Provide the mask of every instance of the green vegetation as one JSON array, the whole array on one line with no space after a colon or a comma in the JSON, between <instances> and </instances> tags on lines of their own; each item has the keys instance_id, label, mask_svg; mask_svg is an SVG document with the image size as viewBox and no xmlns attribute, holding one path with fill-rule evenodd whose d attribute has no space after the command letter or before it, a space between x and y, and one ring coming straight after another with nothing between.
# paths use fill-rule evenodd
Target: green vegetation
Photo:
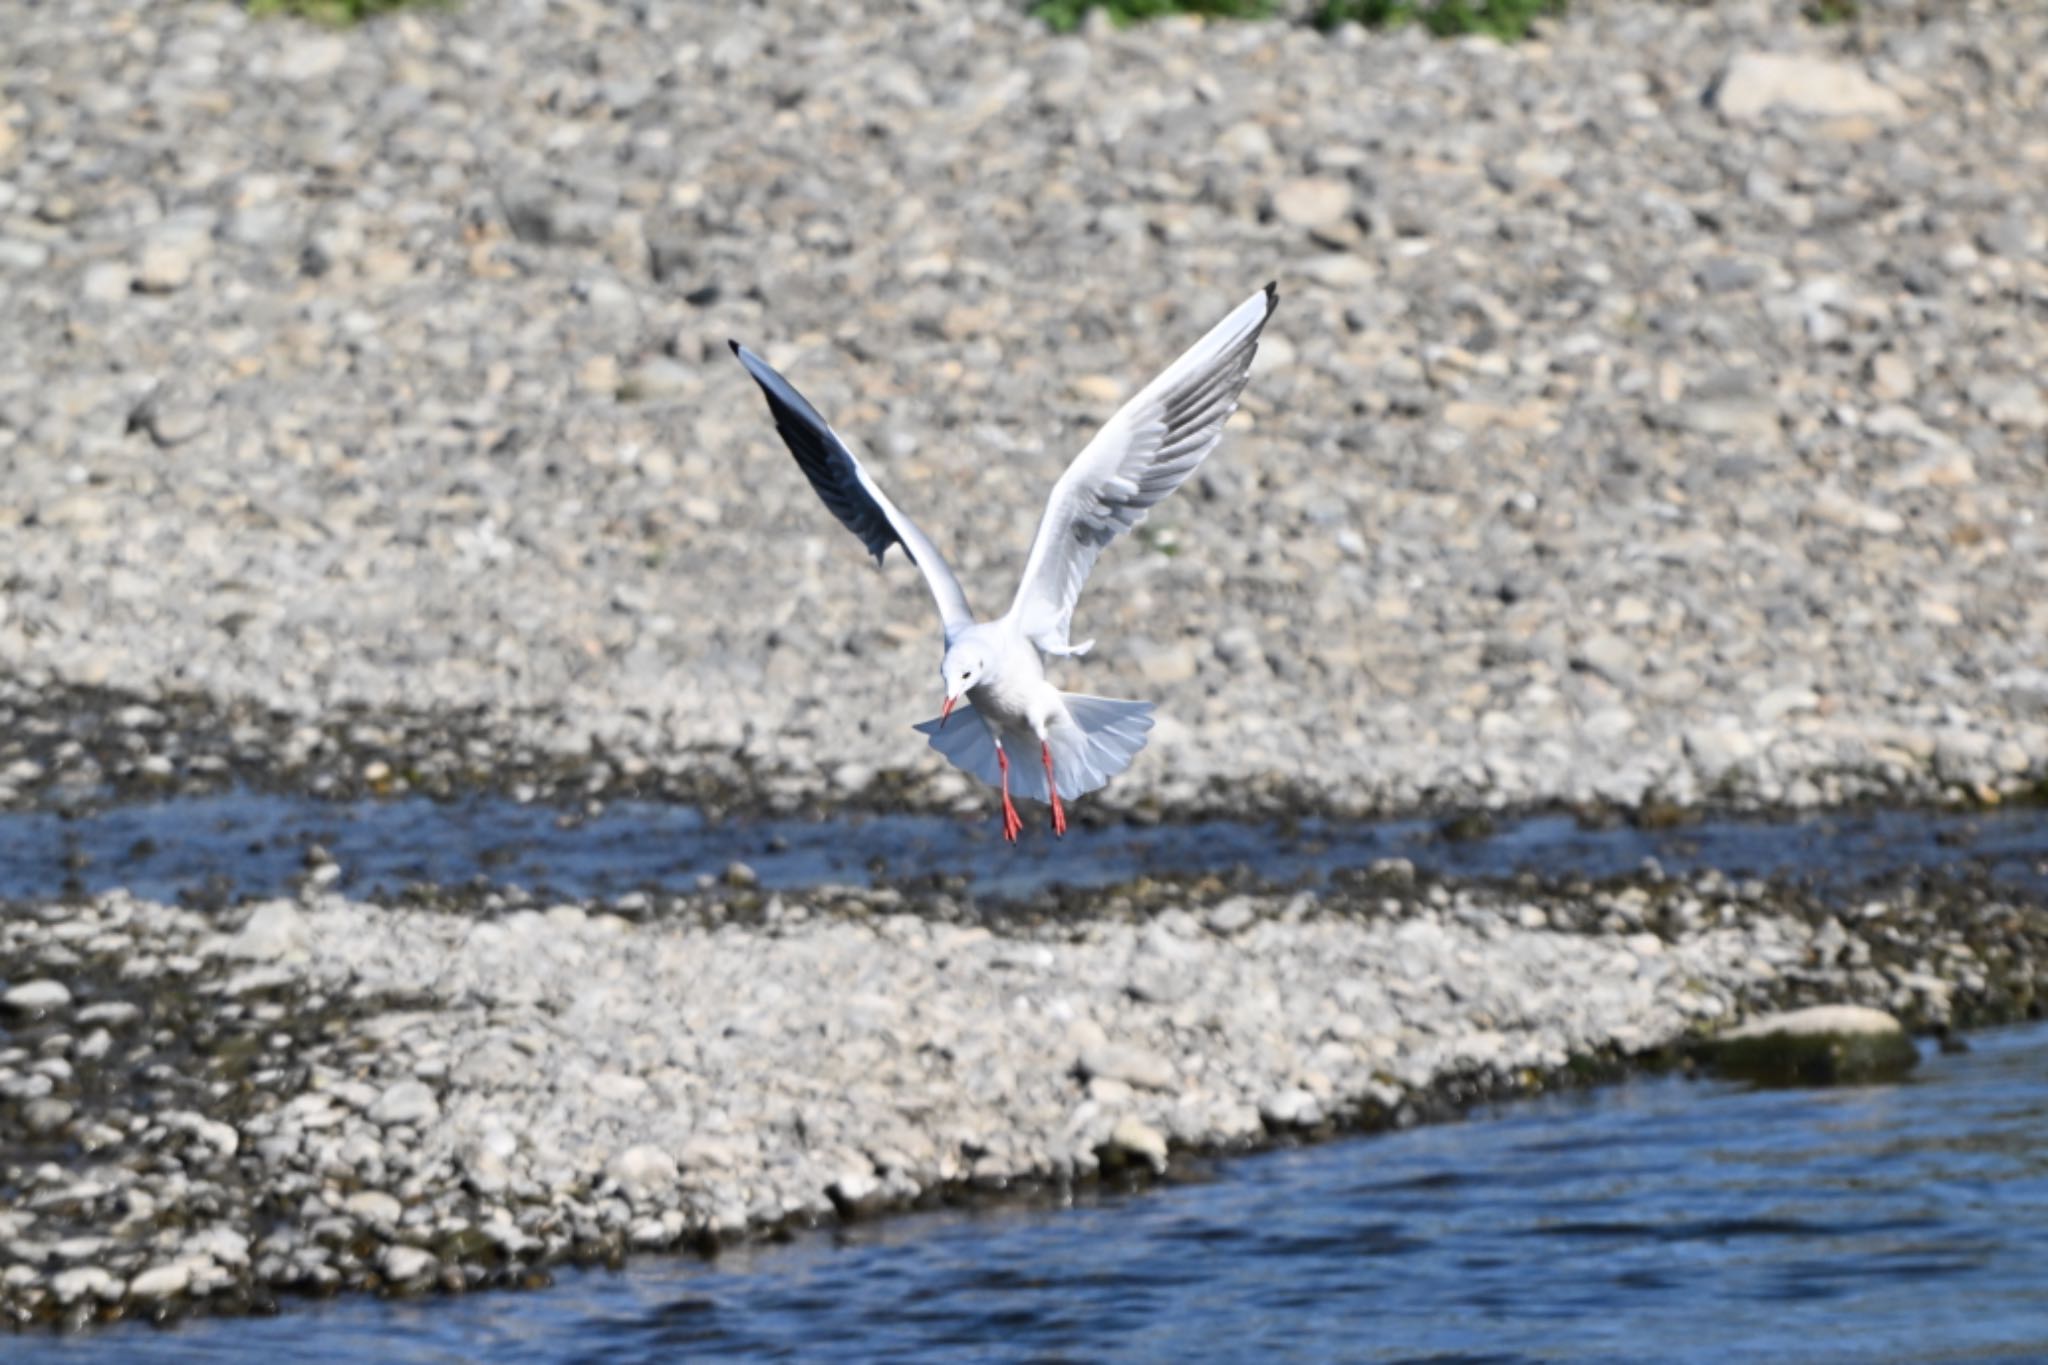
<instances>
[{"instance_id":1,"label":"green vegetation","mask_svg":"<svg viewBox=\"0 0 2048 1365\"><path fill-rule=\"evenodd\" d=\"M1327 30L1349 21L1373 28L1389 28L1416 22L1440 38L1482 34L1510 43L1527 37L1537 19L1564 14L1570 0L1323 0L1313 19L1317 27ZM1245 19L1270 17L1274 0L1031 0L1032 13L1063 33L1077 28L1089 10L1101 8L1119 25L1179 13ZM1817 24L1848 23L1859 17L1860 0L1806 0L1801 11L1807 20ZM319 0L264 0L268 3L314 4Z\"/></svg>"},{"instance_id":2,"label":"green vegetation","mask_svg":"<svg viewBox=\"0 0 2048 1365\"><path fill-rule=\"evenodd\" d=\"M1538 17L1562 13L1568 0L1324 0L1314 22L1326 30L1348 20L1379 28L1418 22L1439 37L1481 33L1509 42L1523 38ZM1273 11L1272 0L1033 0L1031 12L1062 33L1077 28L1089 10L1101 9L1118 25L1175 14L1190 14L1243 19L1268 17ZM1813 8L1832 17L1854 9L1855 0L1814 0Z\"/></svg>"},{"instance_id":3,"label":"green vegetation","mask_svg":"<svg viewBox=\"0 0 2048 1365\"><path fill-rule=\"evenodd\" d=\"M1069 32L1078 27L1089 10L1102 9L1117 25L1178 14L1196 14L1217 17L1252 19L1265 17L1271 13L1271 0L1035 0L1031 12L1058 32Z\"/></svg>"},{"instance_id":4,"label":"green vegetation","mask_svg":"<svg viewBox=\"0 0 2048 1365\"><path fill-rule=\"evenodd\" d=\"M260 16L287 14L334 26L345 26L401 9L439 3L443 0L246 0L247 7L252 14Z\"/></svg>"},{"instance_id":5,"label":"green vegetation","mask_svg":"<svg viewBox=\"0 0 2048 1365\"><path fill-rule=\"evenodd\" d=\"M1371 27L1388 27L1418 22L1439 37L1484 34L1508 43L1525 37L1538 17L1563 13L1566 0L1325 0L1316 18L1317 26L1327 29L1349 20Z\"/></svg>"}]
</instances>

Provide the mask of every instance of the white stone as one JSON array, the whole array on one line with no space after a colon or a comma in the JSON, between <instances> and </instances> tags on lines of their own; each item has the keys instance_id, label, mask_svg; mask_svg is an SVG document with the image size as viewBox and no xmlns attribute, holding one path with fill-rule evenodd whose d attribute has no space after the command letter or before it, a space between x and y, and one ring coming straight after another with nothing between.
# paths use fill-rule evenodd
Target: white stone
<instances>
[{"instance_id":1,"label":"white stone","mask_svg":"<svg viewBox=\"0 0 2048 1365\"><path fill-rule=\"evenodd\" d=\"M1086 1077L1119 1080L1137 1087L1158 1090L1172 1090L1178 1085L1178 1073L1170 1060L1158 1054L1142 1048L1111 1043L1105 1043L1083 1049L1077 1067Z\"/></svg>"},{"instance_id":2,"label":"white stone","mask_svg":"<svg viewBox=\"0 0 2048 1365\"><path fill-rule=\"evenodd\" d=\"M1900 95L1875 81L1856 65L1815 57L1781 53L1745 53L1733 58L1714 85L1712 106L1730 121L1752 121L1764 118L1775 110L1803 116L1826 117L1861 116L1890 121L1907 113Z\"/></svg>"},{"instance_id":3,"label":"white stone","mask_svg":"<svg viewBox=\"0 0 2048 1365\"><path fill-rule=\"evenodd\" d=\"M188 225L177 225L161 231L144 245L137 267L135 278L137 286L146 293L173 293L189 284L198 266L211 252L211 236Z\"/></svg>"},{"instance_id":4,"label":"white stone","mask_svg":"<svg viewBox=\"0 0 2048 1365\"><path fill-rule=\"evenodd\" d=\"M1250 926L1256 918L1256 911L1250 897L1234 896L1220 903L1207 913L1203 922L1210 931L1222 936L1235 935Z\"/></svg>"},{"instance_id":5,"label":"white stone","mask_svg":"<svg viewBox=\"0 0 2048 1365\"><path fill-rule=\"evenodd\" d=\"M407 1283L417 1280L431 1272L437 1264L434 1256L423 1249L406 1245L392 1245L385 1249L380 1259L380 1265L386 1278L395 1283Z\"/></svg>"},{"instance_id":6,"label":"white stone","mask_svg":"<svg viewBox=\"0 0 2048 1365\"><path fill-rule=\"evenodd\" d=\"M69 1006L73 997L64 983L49 979L37 979L10 988L0 1000L8 1009L24 1013L28 1013L62 1009Z\"/></svg>"},{"instance_id":7,"label":"white stone","mask_svg":"<svg viewBox=\"0 0 2048 1365\"><path fill-rule=\"evenodd\" d=\"M249 1261L249 1240L247 1236L231 1227L217 1224L187 1236L182 1245L187 1254L199 1256L228 1268L246 1266Z\"/></svg>"},{"instance_id":8,"label":"white stone","mask_svg":"<svg viewBox=\"0 0 2048 1365\"><path fill-rule=\"evenodd\" d=\"M617 1153L606 1165L606 1175L630 1197L639 1198L673 1187L678 1178L678 1167L673 1157L663 1149L647 1144L639 1144Z\"/></svg>"},{"instance_id":9,"label":"white stone","mask_svg":"<svg viewBox=\"0 0 2048 1365\"><path fill-rule=\"evenodd\" d=\"M1705 776L1712 778L1740 765L1756 755L1760 746L1752 734L1736 725L1724 723L1695 726L1685 730L1683 738L1685 750Z\"/></svg>"},{"instance_id":10,"label":"white stone","mask_svg":"<svg viewBox=\"0 0 2048 1365\"><path fill-rule=\"evenodd\" d=\"M1899 1022L1885 1011L1858 1005L1821 1005L1787 1012L1762 1015L1726 1032L1722 1037L1735 1040L1766 1037L1779 1034L1797 1037L1845 1035L1874 1035L1904 1032Z\"/></svg>"},{"instance_id":11,"label":"white stone","mask_svg":"<svg viewBox=\"0 0 2048 1365\"><path fill-rule=\"evenodd\" d=\"M434 1118L439 1112L439 1104L431 1088L417 1079L395 1083L384 1090L367 1113L370 1120L382 1126L419 1123Z\"/></svg>"},{"instance_id":12,"label":"white stone","mask_svg":"<svg viewBox=\"0 0 2048 1365\"><path fill-rule=\"evenodd\" d=\"M1278 1128L1311 1127L1322 1119L1321 1105L1309 1091L1296 1087L1289 1087L1269 1096L1260 1103L1260 1115L1267 1125Z\"/></svg>"},{"instance_id":13,"label":"white stone","mask_svg":"<svg viewBox=\"0 0 2048 1365\"><path fill-rule=\"evenodd\" d=\"M346 59L349 49L347 41L339 35L318 34L299 38L286 47L273 66L273 72L280 80L296 83L314 80L332 74Z\"/></svg>"},{"instance_id":14,"label":"white stone","mask_svg":"<svg viewBox=\"0 0 2048 1365\"><path fill-rule=\"evenodd\" d=\"M120 262L102 261L87 267L81 278L81 294L90 302L111 304L120 302L128 298L132 291L133 275L128 266Z\"/></svg>"},{"instance_id":15,"label":"white stone","mask_svg":"<svg viewBox=\"0 0 2048 1365\"><path fill-rule=\"evenodd\" d=\"M128 1286L129 1296L140 1299L162 1299L171 1298L184 1293L192 1279L192 1267L182 1260L152 1267L135 1276Z\"/></svg>"},{"instance_id":16,"label":"white stone","mask_svg":"<svg viewBox=\"0 0 2048 1365\"><path fill-rule=\"evenodd\" d=\"M1164 1173L1168 1164L1168 1145L1164 1136L1142 1120L1132 1115L1125 1115L1116 1122L1105 1145L1106 1152L1125 1158L1143 1161L1156 1173Z\"/></svg>"},{"instance_id":17,"label":"white stone","mask_svg":"<svg viewBox=\"0 0 2048 1365\"><path fill-rule=\"evenodd\" d=\"M2048 402L2039 386L2026 379L1981 381L1971 385L1969 391L1971 398L1983 411L1989 420L2001 426L2033 431L2048 429Z\"/></svg>"},{"instance_id":18,"label":"white stone","mask_svg":"<svg viewBox=\"0 0 2048 1365\"><path fill-rule=\"evenodd\" d=\"M1774 689L1758 699L1754 709L1757 718L1764 723L1774 723L1789 714L1815 711L1820 704L1820 697L1809 687L1787 686Z\"/></svg>"},{"instance_id":19,"label":"white stone","mask_svg":"<svg viewBox=\"0 0 2048 1365\"><path fill-rule=\"evenodd\" d=\"M1272 195L1272 211L1277 218L1291 226L1310 230L1331 227L1344 220L1351 208L1352 192L1348 183L1342 180L1322 177L1308 177L1287 182Z\"/></svg>"},{"instance_id":20,"label":"white stone","mask_svg":"<svg viewBox=\"0 0 2048 1365\"><path fill-rule=\"evenodd\" d=\"M260 905L251 913L240 931L224 943L223 952L228 956L257 960L274 960L304 949L309 934L305 918L295 905L287 901L272 901Z\"/></svg>"},{"instance_id":21,"label":"white stone","mask_svg":"<svg viewBox=\"0 0 2048 1365\"><path fill-rule=\"evenodd\" d=\"M89 1295L105 1299L120 1298L121 1285L106 1269L95 1266L81 1266L59 1272L51 1278L51 1290L60 1303L69 1304Z\"/></svg>"},{"instance_id":22,"label":"white stone","mask_svg":"<svg viewBox=\"0 0 2048 1365\"><path fill-rule=\"evenodd\" d=\"M1833 483L1822 483L1815 492L1811 504L1812 513L1818 518L1844 527L1881 535L1894 535L1904 529L1904 519L1898 513L1855 498Z\"/></svg>"},{"instance_id":23,"label":"white stone","mask_svg":"<svg viewBox=\"0 0 2048 1365\"><path fill-rule=\"evenodd\" d=\"M396 1225L403 1212L403 1206L397 1198L381 1190L363 1190L350 1195L344 1203L344 1210L357 1220L377 1225Z\"/></svg>"},{"instance_id":24,"label":"white stone","mask_svg":"<svg viewBox=\"0 0 2048 1365\"><path fill-rule=\"evenodd\" d=\"M828 1188L828 1194L836 1206L843 1210L862 1211L873 1206L882 1187L881 1182L872 1171L850 1170L837 1178Z\"/></svg>"}]
</instances>

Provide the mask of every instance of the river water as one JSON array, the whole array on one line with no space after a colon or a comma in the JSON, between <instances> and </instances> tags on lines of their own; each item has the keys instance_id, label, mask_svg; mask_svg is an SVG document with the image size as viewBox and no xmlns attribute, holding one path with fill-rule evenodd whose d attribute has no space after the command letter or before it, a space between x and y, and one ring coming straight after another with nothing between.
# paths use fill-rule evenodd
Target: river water
<instances>
[{"instance_id":1,"label":"river water","mask_svg":"<svg viewBox=\"0 0 2048 1365\"><path fill-rule=\"evenodd\" d=\"M360 1299L291 1306L283 1317L8 1342L8 1360L215 1362L667 1361L801 1359L1543 1361L2048 1361L2048 1025L1975 1034L1965 1054L1930 1054L1902 1085L1820 1091L1760 1091L1666 1077L1488 1108L1461 1122L1211 1163L1182 1183L1069 1207L901 1217L702 1260L635 1260L624 1272L567 1271L550 1291L391 1303Z\"/></svg>"},{"instance_id":2,"label":"river water","mask_svg":"<svg viewBox=\"0 0 2048 1365\"><path fill-rule=\"evenodd\" d=\"M589 818L496 797L345 802L234 792L214 797L104 808L77 815L43 812L0 815L0 900L124 888L148 899L200 896L224 901L288 893L316 846L339 867L333 889L357 897L393 896L412 884L452 887L481 883L580 898L691 888L743 861L770 890L961 876L984 899L1022 896L1054 884L1086 889L1150 875L1246 869L1268 883L1310 880L1396 856L1444 876L1501 877L1523 871L1597 878L1635 872L1649 859L1672 875L1710 867L1733 876L1827 884L1916 870L1986 876L2030 893L2048 894L2048 812L2038 808L1963 814L1876 809L1783 820L1717 818L1674 828L1586 827L1567 814L1503 819L1483 837L1452 837L1434 820L1260 822L1224 820L1155 825L1078 826L1062 841L1033 828L1016 848L1003 847L993 821L930 815L708 819L692 807L622 801Z\"/></svg>"},{"instance_id":3,"label":"river water","mask_svg":"<svg viewBox=\"0 0 2048 1365\"><path fill-rule=\"evenodd\" d=\"M923 1358L1052 1360L1238 1358L1387 1361L2048 1360L2048 1024L1972 1035L1967 1052L1935 1053L1903 1084L1822 1091L1754 1091L1724 1083L1662 1078L1484 1108L1460 1122L1183 1167L1169 1184L1139 1193L1088 1195L1071 1207L1010 1207L890 1218L719 1256L638 1258L622 1272L560 1270L552 1290L405 1301L288 1301L282 1317L5 1340L5 1361L618 1361ZM203 801L0 818L0 898L128 886L143 895L231 898L285 892L316 842L340 865L340 890L392 894L411 882L514 884L583 896L692 885L745 858L768 887L964 874L996 901L1055 883L1104 884L1142 873L1247 867L1266 880L1312 879L1388 856L1451 875L1622 874L1653 858L1670 873L1700 868L1828 885L1918 868L1994 878L2031 898L2048 892L2048 817L2038 811L1968 817L1875 811L1786 822L1716 821L1676 830L1584 829L1565 816L1506 821L1490 838L1449 838L1432 822L1081 829L1065 843L994 849L979 822L892 815L845 825L710 820L678 807L618 805L589 820L500 801L331 804L236 793Z\"/></svg>"}]
</instances>

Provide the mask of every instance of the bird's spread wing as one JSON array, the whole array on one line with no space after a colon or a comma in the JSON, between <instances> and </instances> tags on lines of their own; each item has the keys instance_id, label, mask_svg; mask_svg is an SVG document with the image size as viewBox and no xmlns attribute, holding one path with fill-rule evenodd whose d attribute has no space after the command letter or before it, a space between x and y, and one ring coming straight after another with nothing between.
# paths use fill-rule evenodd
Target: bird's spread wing
<instances>
[{"instance_id":1,"label":"bird's spread wing","mask_svg":"<svg viewBox=\"0 0 2048 1365\"><path fill-rule=\"evenodd\" d=\"M1262 329L1278 301L1272 284L1243 303L1122 408L1077 457L1053 489L1011 609L1011 620L1044 652L1059 654L1083 653L1093 641L1072 646L1068 638L1075 603L1098 555L1113 538L1139 524L1150 509L1178 487L1214 448L1244 386Z\"/></svg>"},{"instance_id":2,"label":"bird's spread wing","mask_svg":"<svg viewBox=\"0 0 2048 1365\"><path fill-rule=\"evenodd\" d=\"M879 564L889 545L898 544L921 571L934 597L947 638L973 624L972 614L960 585L939 552L910 519L894 506L844 443L804 397L765 361L735 341L731 349L764 393L782 439L826 507L860 539Z\"/></svg>"}]
</instances>

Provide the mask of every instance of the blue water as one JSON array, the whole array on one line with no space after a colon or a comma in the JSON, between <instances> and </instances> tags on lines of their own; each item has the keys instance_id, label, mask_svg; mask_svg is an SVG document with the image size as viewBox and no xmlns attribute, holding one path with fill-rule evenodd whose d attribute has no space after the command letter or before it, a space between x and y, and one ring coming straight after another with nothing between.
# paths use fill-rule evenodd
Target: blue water
<instances>
[{"instance_id":1,"label":"blue water","mask_svg":"<svg viewBox=\"0 0 2048 1365\"><path fill-rule=\"evenodd\" d=\"M1464 1122L1214 1163L1191 1182L1059 1209L903 1217L702 1262L674 1257L635 1262L622 1272L566 1272L552 1291L393 1303L352 1300L293 1306L283 1318L9 1341L8 1360L465 1362L822 1359L1084 1360L1861 1361L2048 1360L2048 1025L1978 1034L1964 1055L1931 1054L1905 1084L1829 1091L1748 1091L1726 1084L1659 1079L1493 1107Z\"/></svg>"},{"instance_id":2,"label":"blue water","mask_svg":"<svg viewBox=\"0 0 2048 1365\"><path fill-rule=\"evenodd\" d=\"M357 897L393 895L411 884L516 886L570 897L609 897L636 890L687 890L743 860L769 889L964 876L979 897L1018 897L1051 886L1098 887L1142 876L1248 868L1268 882L1311 880L1394 856L1446 876L1499 877L1530 869L1595 878L1637 871L1649 859L1671 874L1712 867L1730 875L1841 883L1913 869L1978 873L2032 893L2048 893L2048 811L2031 809L1969 815L1887 810L1812 815L1793 821L1724 818L1676 829L1587 828L1563 814L1506 820L1487 838L1451 840L1428 820L1275 823L1225 820L1151 826L1077 826L1063 842L1034 827L1016 849L1003 847L992 820L928 815L843 816L827 821L763 818L712 821L691 807L621 802L588 819L501 798L337 802L239 792L213 797L114 807L79 815L39 812L0 816L0 900L124 888L155 900L197 895L229 901L284 893L305 871L306 850L319 844L340 867L335 889Z\"/></svg>"}]
</instances>

